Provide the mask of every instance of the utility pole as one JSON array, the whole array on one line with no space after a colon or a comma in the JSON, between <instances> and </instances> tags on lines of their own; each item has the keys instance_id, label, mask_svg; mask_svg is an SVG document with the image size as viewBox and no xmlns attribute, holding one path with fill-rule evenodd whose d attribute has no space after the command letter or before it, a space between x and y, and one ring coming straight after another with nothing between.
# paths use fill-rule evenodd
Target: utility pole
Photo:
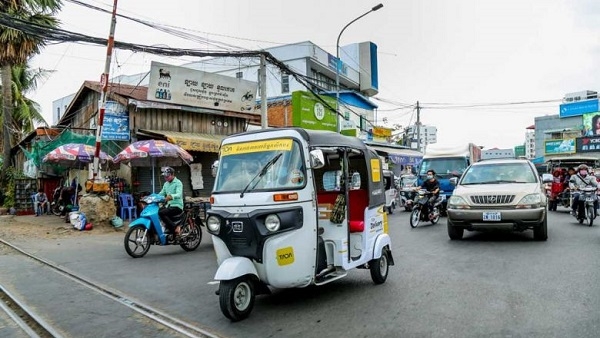
<instances>
[{"instance_id":1,"label":"utility pole","mask_svg":"<svg viewBox=\"0 0 600 338\"><path fill-rule=\"evenodd\" d=\"M419 102L418 100L416 105L417 117L416 121L417 137L417 150L420 151L421 151L421 144L420 125L421 125L420 118L420 107Z\"/></svg>"},{"instance_id":2,"label":"utility pole","mask_svg":"<svg viewBox=\"0 0 600 338\"><path fill-rule=\"evenodd\" d=\"M116 13L118 0L114 0L111 23L107 45L107 52L104 72L101 76L101 80L102 88L98 120L96 132L96 146L93 161L93 182L96 181L99 170L99 163L101 144L101 139L104 116L105 112L107 91L109 84L109 75L112 53L114 42L114 35L116 23Z\"/></svg>"},{"instance_id":3,"label":"utility pole","mask_svg":"<svg viewBox=\"0 0 600 338\"><path fill-rule=\"evenodd\" d=\"M266 75L266 58L264 54L261 53L259 74L260 78L260 84L261 106L261 129L268 129L268 121L267 102L267 98Z\"/></svg>"}]
</instances>

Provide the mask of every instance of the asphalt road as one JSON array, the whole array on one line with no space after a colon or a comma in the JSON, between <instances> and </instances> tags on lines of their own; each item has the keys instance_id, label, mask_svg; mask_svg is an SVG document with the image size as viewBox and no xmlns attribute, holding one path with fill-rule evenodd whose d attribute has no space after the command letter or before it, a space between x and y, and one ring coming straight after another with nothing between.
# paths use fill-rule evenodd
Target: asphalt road
<instances>
[{"instance_id":1,"label":"asphalt road","mask_svg":"<svg viewBox=\"0 0 600 338\"><path fill-rule=\"evenodd\" d=\"M531 231L522 233L466 233L462 241L449 241L444 217L439 224L410 228L407 212L397 210L390 218L390 231L396 265L391 268L387 282L377 286L372 283L368 270L354 270L345 278L325 286L275 291L272 295L258 297L251 316L242 322L232 323L221 314L215 285L209 285L217 267L209 236L205 232L203 241L196 252L187 253L177 246L151 248L148 255L140 259L132 259L124 252L122 235L103 235L45 241L22 241L15 244L26 250L182 319L208 329L217 335L229 337L567 337L599 337L600 330L600 224L591 228L578 223L565 212L551 212L549 216L549 237L547 242L533 241ZM20 269L14 257L3 255L0 259L0 283L22 296L53 323L69 322L72 313L60 311L61 307L52 296L36 278L34 267ZM102 322L108 322L113 333L128 332L127 337L147 337L150 331L164 337L165 332L155 332L152 327L133 331L131 314L122 309L115 309L113 316L106 301L87 294L88 307L78 311L100 311L87 330L77 326L76 331L64 330L75 337L102 336L98 329ZM44 276L56 289L56 282Z\"/></svg>"}]
</instances>

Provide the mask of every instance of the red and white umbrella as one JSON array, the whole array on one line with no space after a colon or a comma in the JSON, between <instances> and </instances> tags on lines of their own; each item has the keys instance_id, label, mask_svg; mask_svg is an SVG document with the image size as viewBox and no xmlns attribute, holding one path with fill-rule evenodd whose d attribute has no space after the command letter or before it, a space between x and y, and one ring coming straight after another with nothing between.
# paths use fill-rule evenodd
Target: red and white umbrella
<instances>
[{"instance_id":1,"label":"red and white umbrella","mask_svg":"<svg viewBox=\"0 0 600 338\"><path fill-rule=\"evenodd\" d=\"M178 145L162 140L143 140L132 143L125 148L118 154L115 157L113 161L117 163L125 161L129 161L133 163L137 160L141 160L149 158L159 158L168 157L179 158L188 164L193 160L192 155Z\"/></svg>"},{"instance_id":2,"label":"red and white umbrella","mask_svg":"<svg viewBox=\"0 0 600 338\"><path fill-rule=\"evenodd\" d=\"M114 163L127 162L134 166L152 166L152 187L154 193L155 187L154 176L154 168L156 164L156 159L172 159L176 161L180 160L188 164L193 161L192 155L178 145L162 140L143 140L141 141L133 142L116 155L113 161Z\"/></svg>"},{"instance_id":3,"label":"red and white umbrella","mask_svg":"<svg viewBox=\"0 0 600 338\"><path fill-rule=\"evenodd\" d=\"M51 163L70 168L79 168L92 162L95 154L95 148L89 145L76 143L69 143L60 146L51 151L43 157L42 161ZM109 155L101 151L100 154L100 163L109 163L113 161L113 158Z\"/></svg>"}]
</instances>

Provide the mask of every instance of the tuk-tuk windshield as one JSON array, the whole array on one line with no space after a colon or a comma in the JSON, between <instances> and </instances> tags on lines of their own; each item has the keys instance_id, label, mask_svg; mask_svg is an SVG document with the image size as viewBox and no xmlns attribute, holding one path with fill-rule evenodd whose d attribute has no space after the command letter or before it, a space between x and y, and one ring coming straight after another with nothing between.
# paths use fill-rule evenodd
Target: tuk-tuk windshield
<instances>
[{"instance_id":1,"label":"tuk-tuk windshield","mask_svg":"<svg viewBox=\"0 0 600 338\"><path fill-rule=\"evenodd\" d=\"M292 139L278 139L276 140L256 141L224 145L221 150L218 173L215 180L214 193L227 192L255 191L295 189L301 188L306 184L305 179L306 175L304 163L300 145Z\"/></svg>"},{"instance_id":2,"label":"tuk-tuk windshield","mask_svg":"<svg viewBox=\"0 0 600 338\"><path fill-rule=\"evenodd\" d=\"M417 176L413 175L409 175L411 176L402 176L400 180L400 188L413 188L417 186Z\"/></svg>"}]
</instances>

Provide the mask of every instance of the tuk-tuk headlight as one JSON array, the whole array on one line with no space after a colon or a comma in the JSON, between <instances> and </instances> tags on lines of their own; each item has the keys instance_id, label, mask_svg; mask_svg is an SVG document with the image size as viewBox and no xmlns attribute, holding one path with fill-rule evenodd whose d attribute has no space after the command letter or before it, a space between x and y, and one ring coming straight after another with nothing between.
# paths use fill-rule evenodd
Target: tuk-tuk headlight
<instances>
[{"instance_id":1,"label":"tuk-tuk headlight","mask_svg":"<svg viewBox=\"0 0 600 338\"><path fill-rule=\"evenodd\" d=\"M207 227L209 231L214 232L219 232L220 227L220 223L221 223L219 218L215 216L209 216L207 220Z\"/></svg>"},{"instance_id":2,"label":"tuk-tuk headlight","mask_svg":"<svg viewBox=\"0 0 600 338\"><path fill-rule=\"evenodd\" d=\"M279 230L280 226L280 220L278 216L274 214L271 214L266 217L265 222L265 226L269 231L273 232Z\"/></svg>"}]
</instances>

